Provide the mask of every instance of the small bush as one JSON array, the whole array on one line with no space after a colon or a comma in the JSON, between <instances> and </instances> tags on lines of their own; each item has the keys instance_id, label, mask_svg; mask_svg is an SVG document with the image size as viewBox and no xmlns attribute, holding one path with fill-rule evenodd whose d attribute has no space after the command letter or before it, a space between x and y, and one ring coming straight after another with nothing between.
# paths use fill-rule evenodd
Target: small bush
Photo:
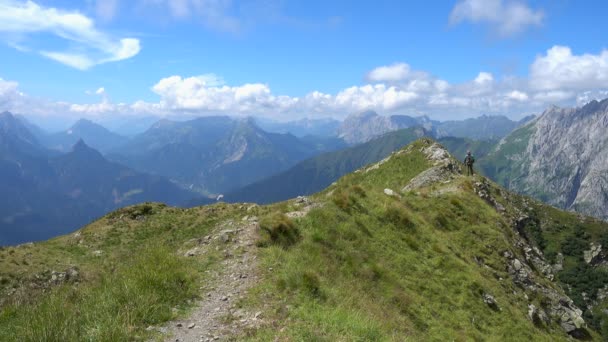
<instances>
[{"instance_id":1,"label":"small bush","mask_svg":"<svg viewBox=\"0 0 608 342\"><path fill-rule=\"evenodd\" d=\"M300 238L300 234L299 231L291 219L281 213L276 213L263 218L260 224L262 235L257 244L260 247L266 247L270 245L276 245L284 248L288 248L298 242Z\"/></svg>"},{"instance_id":2,"label":"small bush","mask_svg":"<svg viewBox=\"0 0 608 342\"><path fill-rule=\"evenodd\" d=\"M386 221L392 223L395 227L406 230L415 230L416 226L411 220L406 209L396 204L393 204L387 208L384 216Z\"/></svg>"},{"instance_id":3,"label":"small bush","mask_svg":"<svg viewBox=\"0 0 608 342\"><path fill-rule=\"evenodd\" d=\"M581 229L577 227L574 234L566 238L563 242L561 246L562 253L565 255L576 257L582 260L584 251L589 248L589 236Z\"/></svg>"},{"instance_id":4,"label":"small bush","mask_svg":"<svg viewBox=\"0 0 608 342\"><path fill-rule=\"evenodd\" d=\"M307 271L302 274L301 284L303 288L306 292L308 294L314 298L319 299L324 299L324 296L321 290L320 280L318 275L311 271Z\"/></svg>"},{"instance_id":5,"label":"small bush","mask_svg":"<svg viewBox=\"0 0 608 342\"><path fill-rule=\"evenodd\" d=\"M360 210L363 208L359 203L359 199L367 196L364 189L360 185L355 185L349 187L345 189L340 189L335 191L332 197L332 201L342 210L346 212L351 212L352 209Z\"/></svg>"},{"instance_id":6,"label":"small bush","mask_svg":"<svg viewBox=\"0 0 608 342\"><path fill-rule=\"evenodd\" d=\"M360 197L364 198L366 197L366 193L364 189L359 185L353 185L351 189L354 194Z\"/></svg>"},{"instance_id":7,"label":"small bush","mask_svg":"<svg viewBox=\"0 0 608 342\"><path fill-rule=\"evenodd\" d=\"M459 228L455 222L456 221L452 216L451 218L450 214L444 211L439 211L435 216L434 220L434 224L436 228L447 231L454 231L459 229Z\"/></svg>"}]
</instances>

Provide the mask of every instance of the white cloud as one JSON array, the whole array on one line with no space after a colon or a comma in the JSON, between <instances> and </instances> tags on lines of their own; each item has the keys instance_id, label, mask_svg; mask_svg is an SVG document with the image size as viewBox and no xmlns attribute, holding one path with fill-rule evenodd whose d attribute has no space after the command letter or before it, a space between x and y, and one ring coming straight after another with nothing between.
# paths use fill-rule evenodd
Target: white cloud
<instances>
[{"instance_id":1,"label":"white cloud","mask_svg":"<svg viewBox=\"0 0 608 342\"><path fill-rule=\"evenodd\" d=\"M597 88L608 88L608 50L604 50L597 55L589 54L577 55L573 55L571 49L565 46L554 46L547 51L545 56L537 56L530 68L530 84L534 89L543 90L555 90L559 89L582 90L587 90Z\"/></svg>"},{"instance_id":2,"label":"white cloud","mask_svg":"<svg viewBox=\"0 0 608 342\"><path fill-rule=\"evenodd\" d=\"M455 25L467 21L474 23L485 23L493 26L498 34L502 36L511 36L522 32L532 26L541 26L544 18L544 14L542 10L532 10L524 1L510 0L462 0L455 5L450 14L449 20L450 24Z\"/></svg>"},{"instance_id":3,"label":"white cloud","mask_svg":"<svg viewBox=\"0 0 608 342\"><path fill-rule=\"evenodd\" d=\"M475 83L481 85L488 84L494 81L494 78L492 74L487 72L480 72L476 78L474 80Z\"/></svg>"},{"instance_id":4,"label":"white cloud","mask_svg":"<svg viewBox=\"0 0 608 342\"><path fill-rule=\"evenodd\" d=\"M371 82L393 82L405 80L409 76L410 72L410 65L403 63L396 63L389 66L384 66L378 67L369 72L366 78Z\"/></svg>"},{"instance_id":5,"label":"white cloud","mask_svg":"<svg viewBox=\"0 0 608 342\"><path fill-rule=\"evenodd\" d=\"M507 98L519 101L521 102L526 101L530 98L529 97L525 92L517 91L519 90L514 90L505 95L507 96Z\"/></svg>"},{"instance_id":6,"label":"white cloud","mask_svg":"<svg viewBox=\"0 0 608 342\"><path fill-rule=\"evenodd\" d=\"M437 119L450 119L476 116L482 114L501 114L519 117L528 114L541 112L550 105L570 106L583 104L592 99L600 99L608 96L608 85L605 81L605 51L598 55L573 55L567 47L551 48L546 55L539 56L530 67L530 77L497 77L488 71L481 71L467 81L451 84L424 71L414 70L404 63L378 67L366 74L367 78L377 80L371 83L347 87L332 94L316 91L298 97L275 94L267 84L253 83L231 85L215 74L187 77L176 75L163 78L151 87L152 92L159 96L157 101L137 101L127 104L110 102L106 88L102 87L87 93L101 96L99 103L85 104L53 103L30 97L19 92L17 83L0 80L0 111L7 109L27 113L41 113L73 116L132 115L183 116L210 115L263 116L283 119L309 117L329 117L342 118L350 114L370 109L386 114L428 115Z\"/></svg>"},{"instance_id":7,"label":"white cloud","mask_svg":"<svg viewBox=\"0 0 608 342\"><path fill-rule=\"evenodd\" d=\"M127 59L132 57L140 52L140 43L138 39L130 38L116 39L96 29L93 20L76 11L66 11L54 8L41 6L32 1L21 2L10 0L0 0L0 32L5 32L26 37L31 34L42 32L50 33L70 42L75 46L73 50L63 51L52 51L44 50L38 51L41 55L72 67L83 70L99 64ZM22 46L26 43L19 42L18 46Z\"/></svg>"}]
</instances>

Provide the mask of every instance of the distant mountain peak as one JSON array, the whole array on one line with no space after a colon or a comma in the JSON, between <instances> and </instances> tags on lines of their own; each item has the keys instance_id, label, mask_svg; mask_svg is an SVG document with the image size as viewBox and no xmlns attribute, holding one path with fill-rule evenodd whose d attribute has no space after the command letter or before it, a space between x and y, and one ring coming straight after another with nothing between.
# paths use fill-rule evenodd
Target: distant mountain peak
<instances>
[{"instance_id":1,"label":"distant mountain peak","mask_svg":"<svg viewBox=\"0 0 608 342\"><path fill-rule=\"evenodd\" d=\"M73 146L72 150L74 151L86 149L90 149L91 148L87 145L86 144L82 138L80 138Z\"/></svg>"},{"instance_id":2,"label":"distant mountain peak","mask_svg":"<svg viewBox=\"0 0 608 342\"><path fill-rule=\"evenodd\" d=\"M74 156L78 156L85 157L90 161L95 160L101 160L106 161L101 153L95 149L87 145L81 137L73 146L70 155Z\"/></svg>"},{"instance_id":3,"label":"distant mountain peak","mask_svg":"<svg viewBox=\"0 0 608 342\"><path fill-rule=\"evenodd\" d=\"M72 125L68 132L80 131L85 130L101 130L106 131L108 130L104 127L88 119L82 118L81 118Z\"/></svg>"},{"instance_id":4,"label":"distant mountain peak","mask_svg":"<svg viewBox=\"0 0 608 342\"><path fill-rule=\"evenodd\" d=\"M352 115L352 118L359 119L359 120L364 119L369 119L380 116L378 113L372 110L366 110Z\"/></svg>"}]
</instances>

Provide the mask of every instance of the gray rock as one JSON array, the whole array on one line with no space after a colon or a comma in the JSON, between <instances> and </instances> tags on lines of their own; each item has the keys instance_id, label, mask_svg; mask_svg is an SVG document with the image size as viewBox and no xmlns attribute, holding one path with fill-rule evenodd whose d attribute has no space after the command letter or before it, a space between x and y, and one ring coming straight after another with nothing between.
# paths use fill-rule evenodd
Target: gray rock
<instances>
[{"instance_id":1,"label":"gray rock","mask_svg":"<svg viewBox=\"0 0 608 342\"><path fill-rule=\"evenodd\" d=\"M189 257L193 257L201 253L198 247L196 247L189 250L184 253L184 256Z\"/></svg>"},{"instance_id":2,"label":"gray rock","mask_svg":"<svg viewBox=\"0 0 608 342\"><path fill-rule=\"evenodd\" d=\"M188 329L192 329L197 325L195 323L191 323L188 325Z\"/></svg>"},{"instance_id":3,"label":"gray rock","mask_svg":"<svg viewBox=\"0 0 608 342\"><path fill-rule=\"evenodd\" d=\"M553 271L553 273L557 273L563 270L563 266L564 258L563 254L561 252L557 254L555 263L552 267Z\"/></svg>"},{"instance_id":4,"label":"gray rock","mask_svg":"<svg viewBox=\"0 0 608 342\"><path fill-rule=\"evenodd\" d=\"M395 192L391 189L388 188L384 189L384 194L388 195L386 196L391 196L391 197L395 196Z\"/></svg>"},{"instance_id":5,"label":"gray rock","mask_svg":"<svg viewBox=\"0 0 608 342\"><path fill-rule=\"evenodd\" d=\"M533 304L529 304L528 307L528 318L536 325L547 324L549 323L549 319L545 312L543 310L539 309Z\"/></svg>"},{"instance_id":6,"label":"gray rock","mask_svg":"<svg viewBox=\"0 0 608 342\"><path fill-rule=\"evenodd\" d=\"M602 248L601 244L597 244L593 242L590 245L590 249L585 251L584 252L584 259L587 264L591 264L600 254L602 252Z\"/></svg>"},{"instance_id":7,"label":"gray rock","mask_svg":"<svg viewBox=\"0 0 608 342\"><path fill-rule=\"evenodd\" d=\"M492 295L485 293L482 296L482 298L485 304L486 304L492 309L496 311L500 311L501 310L497 303L495 299Z\"/></svg>"}]
</instances>

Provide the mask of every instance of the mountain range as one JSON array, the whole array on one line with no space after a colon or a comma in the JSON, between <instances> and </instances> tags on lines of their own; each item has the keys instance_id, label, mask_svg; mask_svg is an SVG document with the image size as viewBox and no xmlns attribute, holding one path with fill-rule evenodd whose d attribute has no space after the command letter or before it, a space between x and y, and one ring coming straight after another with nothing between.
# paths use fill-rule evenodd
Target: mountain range
<instances>
[{"instance_id":1,"label":"mountain range","mask_svg":"<svg viewBox=\"0 0 608 342\"><path fill-rule=\"evenodd\" d=\"M197 119L181 122L162 120L158 122L145 132L135 137L109 154L110 158L142 171L165 176L178 182L183 186L204 193L220 193L239 188L286 169L301 160L329 149L336 148L336 143L326 143L328 138L303 140L290 134L270 133L259 128L252 119L234 119L227 117L202 117Z\"/></svg>"},{"instance_id":2,"label":"mountain range","mask_svg":"<svg viewBox=\"0 0 608 342\"><path fill-rule=\"evenodd\" d=\"M59 340L183 340L219 337L232 340L479 340L540 341L603 340L608 334L606 251L596 247L608 240L608 223L560 210L511 192L480 176L463 176L462 165L439 144L425 137L391 154L379 163L369 164L344 176L319 193L266 206L218 203L210 206L182 209L151 203L123 208L109 214L74 233L44 242L0 249L0 340L34 339L38 336L52 336Z\"/></svg>"},{"instance_id":3,"label":"mountain range","mask_svg":"<svg viewBox=\"0 0 608 342\"><path fill-rule=\"evenodd\" d=\"M29 131L21 121L9 113L1 113L0 121L0 188L3 195L0 200L0 245L39 240L68 232L118 207L146 201L162 201L174 205L186 203L194 194L180 188L162 177L147 175L108 161L97 151L89 147L81 140L77 141L70 152L62 154L46 150Z\"/></svg>"},{"instance_id":4,"label":"mountain range","mask_svg":"<svg viewBox=\"0 0 608 342\"><path fill-rule=\"evenodd\" d=\"M89 120L80 120L64 131L50 135L20 116L3 113L0 139L5 180L12 180L13 184L4 184L5 192L22 198L12 202L7 199L3 203L5 223L12 224L21 216L36 223L27 227L44 225L44 219L34 219L27 204L37 197L39 214L59 222L64 215L68 227L75 227L70 222L82 223L121 205L153 199L173 204L190 205L207 203L221 193L226 201L269 203L319 191L344 175L368 163L376 162L420 136L434 137L455 155L463 157L467 150L472 150L477 157L480 171L509 189L529 195L558 207L604 218L607 211L602 126L606 119L606 100L575 109L551 108L537 118L529 117L517 122L498 116L487 116L461 121L437 122L424 117L393 116L382 117L372 111L349 116L338 129L342 137L305 135L298 137L289 133L270 133L259 127L256 120L225 117L205 117L184 121L160 120L144 132L129 138L122 137ZM284 127L318 128L336 126L332 120L309 120L289 123ZM63 206L74 207L83 203L94 209L62 210ZM88 212L77 218L70 219L71 212ZM87 182L101 184L97 190L85 186ZM44 208L50 203L59 203L56 209ZM27 190L17 196L19 186ZM353 141L367 140L360 146ZM505 133L513 127L517 127L511 134ZM80 163L70 163L71 159L79 159ZM399 126L413 126L395 131ZM14 166L21 165L21 172Z\"/></svg>"},{"instance_id":5,"label":"mountain range","mask_svg":"<svg viewBox=\"0 0 608 342\"><path fill-rule=\"evenodd\" d=\"M504 116L490 116L484 115L476 118L472 118L459 121L446 121L442 122L433 120L425 116L414 117L403 115L382 116L373 111L367 111L351 115L343 121L338 130L338 136L342 138L349 144L363 143L388 132L400 129L419 126L427 130L435 137L456 137L483 140L501 139L519 126L531 120L533 116L526 117L519 121L514 121Z\"/></svg>"}]
</instances>

